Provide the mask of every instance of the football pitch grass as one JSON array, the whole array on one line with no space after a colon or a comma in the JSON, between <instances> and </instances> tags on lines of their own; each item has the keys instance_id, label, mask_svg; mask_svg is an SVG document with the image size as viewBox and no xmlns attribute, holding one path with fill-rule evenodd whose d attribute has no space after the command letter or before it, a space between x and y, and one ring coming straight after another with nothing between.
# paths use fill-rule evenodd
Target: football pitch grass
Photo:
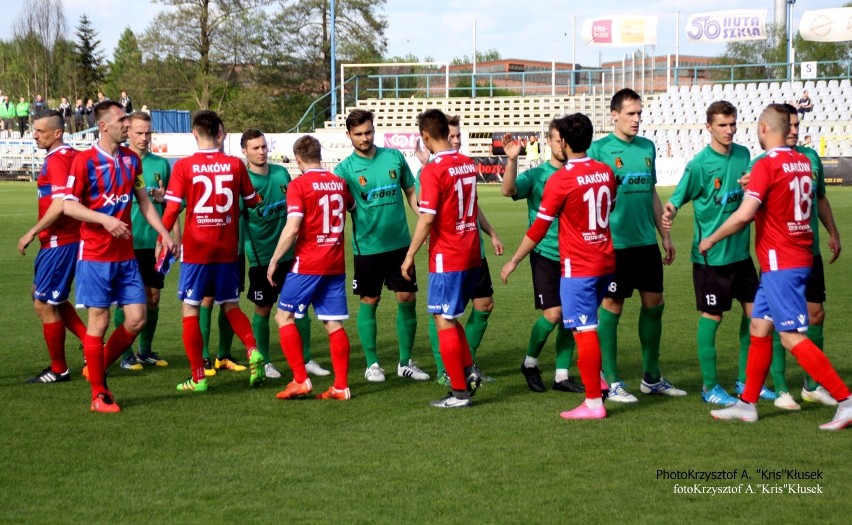
<instances>
[{"instance_id":1,"label":"football pitch grass","mask_svg":"<svg viewBox=\"0 0 852 525\"><path fill-rule=\"evenodd\" d=\"M518 369L534 318L529 265L524 261L506 286L497 282L505 258L489 254L496 306L477 358L482 369L497 381L483 385L469 410L436 410L427 405L447 392L434 381L434 365L428 343L424 293L418 299L418 335L413 357L433 378L422 384L396 377L395 300L386 292L378 311L378 353L389 380L377 385L363 379L364 362L355 326L356 300L350 296L351 401L279 401L273 396L291 379L274 330L271 339L273 360L285 377L251 390L247 373L219 372L206 394L180 393L174 387L188 376L188 364L181 344L179 306L175 296L177 270L168 276L154 347L170 365L132 373L113 366L109 383L123 411L115 416L89 413L89 387L80 374L82 358L76 338L69 334L67 345L72 382L34 386L23 381L47 366L48 356L29 295L36 244L22 258L15 249L18 238L36 221L35 184L3 182L0 186L1 247L0 368L0 523L599 523L846 523L852 511L851 431L821 432L818 425L831 419L835 409L803 403L801 412L787 413L762 400L758 424L714 422L701 398L695 338L697 320L688 254L692 230L692 206L686 206L675 223L676 262L665 271L666 298L661 363L664 376L690 394L682 399L639 395L641 359L637 333L638 297L627 301L619 332L619 370L640 403L629 405L607 403L607 420L570 422L558 418L559 412L577 405L583 396L558 392L530 393ZM852 253L852 189L828 188L847 252L827 270L826 350L843 378L851 383ZM527 226L525 204L501 197L498 186L479 186L480 203L511 253L517 246ZM732 390L737 364L738 305L719 330L719 377ZM319 322L312 323L315 359L330 369L327 338ZM553 335L539 363L549 388L554 374ZM801 370L788 355L787 381L797 400L801 386ZM697 480L703 472L736 472L736 479ZM421 290L426 292L425 248L417 259ZM820 473L820 479L793 480L793 471ZM330 378L314 378L317 394L330 386ZM796 484L822 493L789 493ZM215 352L217 331L214 313L211 353ZM684 493L715 488L735 493ZM252 305L243 298L242 309L251 315ZM666 480L661 470L684 478ZM234 355L245 356L235 340ZM672 189L661 188L663 202Z\"/></svg>"}]
</instances>

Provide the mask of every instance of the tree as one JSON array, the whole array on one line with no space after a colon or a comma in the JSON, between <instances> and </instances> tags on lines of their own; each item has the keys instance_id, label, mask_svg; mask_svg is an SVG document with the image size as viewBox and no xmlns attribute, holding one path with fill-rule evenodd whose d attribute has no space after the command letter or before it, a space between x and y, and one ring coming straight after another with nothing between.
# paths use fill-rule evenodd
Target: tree
<instances>
[{"instance_id":1,"label":"tree","mask_svg":"<svg viewBox=\"0 0 852 525\"><path fill-rule=\"evenodd\" d=\"M77 64L78 70L80 95L91 97L96 92L100 90L105 76L103 52L100 48L100 40L88 17L83 13L75 30L76 42Z\"/></svg>"},{"instance_id":2,"label":"tree","mask_svg":"<svg viewBox=\"0 0 852 525\"><path fill-rule=\"evenodd\" d=\"M180 66L175 68L185 83L190 87L197 109L209 109L215 95L216 109L220 109L232 85L238 65L248 64L256 54L255 44L261 39L256 28L265 26L256 22L258 12L271 3L271 0L157 0L157 2L172 8L157 15L147 30L142 44L145 58Z\"/></svg>"},{"instance_id":3,"label":"tree","mask_svg":"<svg viewBox=\"0 0 852 525\"><path fill-rule=\"evenodd\" d=\"M501 55L499 51L495 49L489 49L484 51L476 50L476 59L477 63L497 61L501 59ZM454 57L451 61L451 66L464 65L472 65L471 58L467 55L460 57Z\"/></svg>"},{"instance_id":4,"label":"tree","mask_svg":"<svg viewBox=\"0 0 852 525\"><path fill-rule=\"evenodd\" d=\"M131 86L137 92L132 95L138 95L145 84L142 80L144 76L142 56L137 37L128 26L121 35L114 52L113 59L109 64L109 70L106 80L106 92L118 94L122 91L130 91Z\"/></svg>"},{"instance_id":5,"label":"tree","mask_svg":"<svg viewBox=\"0 0 852 525\"><path fill-rule=\"evenodd\" d=\"M61 0L32 0L25 3L13 26L13 37L16 44L15 52L21 67L17 68L18 80L29 94L42 94L47 97L59 77L56 65L55 51L66 30L66 22L63 12Z\"/></svg>"}]
</instances>

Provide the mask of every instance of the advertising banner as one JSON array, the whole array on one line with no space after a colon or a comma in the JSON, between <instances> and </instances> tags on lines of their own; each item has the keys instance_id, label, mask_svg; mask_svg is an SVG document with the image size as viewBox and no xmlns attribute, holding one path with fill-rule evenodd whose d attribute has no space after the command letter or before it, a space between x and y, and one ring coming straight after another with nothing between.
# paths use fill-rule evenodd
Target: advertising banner
<instances>
[{"instance_id":1,"label":"advertising banner","mask_svg":"<svg viewBox=\"0 0 852 525\"><path fill-rule=\"evenodd\" d=\"M584 44L591 46L632 47L642 45L657 45L657 28L659 16L625 15L614 15L610 16L586 19L583 24L581 33Z\"/></svg>"},{"instance_id":2,"label":"advertising banner","mask_svg":"<svg viewBox=\"0 0 852 525\"><path fill-rule=\"evenodd\" d=\"M852 7L836 8L804 11L801 18L799 28L800 35L806 40L822 42L836 42L852 40Z\"/></svg>"},{"instance_id":3,"label":"advertising banner","mask_svg":"<svg viewBox=\"0 0 852 525\"><path fill-rule=\"evenodd\" d=\"M852 158L848 157L825 157L821 159L823 164L826 185L852 186Z\"/></svg>"},{"instance_id":4,"label":"advertising banner","mask_svg":"<svg viewBox=\"0 0 852 525\"><path fill-rule=\"evenodd\" d=\"M712 43L721 43L750 40L763 40L767 38L766 25L767 9L744 9L742 10L730 10L709 12L694 14L688 18L685 31L689 42Z\"/></svg>"}]
</instances>

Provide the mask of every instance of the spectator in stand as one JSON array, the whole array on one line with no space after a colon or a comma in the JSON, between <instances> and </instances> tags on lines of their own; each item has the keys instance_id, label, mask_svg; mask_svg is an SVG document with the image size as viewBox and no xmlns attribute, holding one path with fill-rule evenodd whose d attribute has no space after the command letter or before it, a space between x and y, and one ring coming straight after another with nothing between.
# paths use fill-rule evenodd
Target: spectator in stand
<instances>
[{"instance_id":1,"label":"spectator in stand","mask_svg":"<svg viewBox=\"0 0 852 525\"><path fill-rule=\"evenodd\" d=\"M71 122L72 108L69 101L68 101L67 97L62 97L61 102L58 108L58 111L62 117L64 122L64 131L69 131L71 126Z\"/></svg>"},{"instance_id":2,"label":"spectator in stand","mask_svg":"<svg viewBox=\"0 0 852 525\"><path fill-rule=\"evenodd\" d=\"M75 106L73 111L74 117L72 127L72 132L78 132L84 129L85 111L85 107L81 98L77 98Z\"/></svg>"},{"instance_id":3,"label":"spectator in stand","mask_svg":"<svg viewBox=\"0 0 852 525\"><path fill-rule=\"evenodd\" d=\"M800 120L804 120L805 114L813 111L813 103L809 96L808 90L804 90L801 98L797 101L795 105L798 111Z\"/></svg>"},{"instance_id":4,"label":"spectator in stand","mask_svg":"<svg viewBox=\"0 0 852 525\"><path fill-rule=\"evenodd\" d=\"M128 114L133 113L133 108L132 101L128 95L126 91L122 91L121 96L119 101L122 106Z\"/></svg>"},{"instance_id":5,"label":"spectator in stand","mask_svg":"<svg viewBox=\"0 0 852 525\"><path fill-rule=\"evenodd\" d=\"M97 95L98 103L102 102L106 100L110 100L109 98L105 96L105 95L102 91L98 91Z\"/></svg>"},{"instance_id":6,"label":"spectator in stand","mask_svg":"<svg viewBox=\"0 0 852 525\"><path fill-rule=\"evenodd\" d=\"M534 167L540 165L541 154L540 149L540 145L535 134L529 135L526 151L528 162L529 167Z\"/></svg>"},{"instance_id":7,"label":"spectator in stand","mask_svg":"<svg viewBox=\"0 0 852 525\"><path fill-rule=\"evenodd\" d=\"M41 95L37 94L33 102L32 106L32 110L33 120L41 118L48 108L46 103Z\"/></svg>"},{"instance_id":8,"label":"spectator in stand","mask_svg":"<svg viewBox=\"0 0 852 525\"><path fill-rule=\"evenodd\" d=\"M812 136L809 134L804 136L804 140L801 146L802 147L804 147L813 148L814 146L812 142Z\"/></svg>"},{"instance_id":9,"label":"spectator in stand","mask_svg":"<svg viewBox=\"0 0 852 525\"><path fill-rule=\"evenodd\" d=\"M14 103L10 101L8 96L6 95L0 98L0 121L2 121L4 131L5 130L11 132L14 126L15 111L15 107Z\"/></svg>"},{"instance_id":10,"label":"spectator in stand","mask_svg":"<svg viewBox=\"0 0 852 525\"><path fill-rule=\"evenodd\" d=\"M27 126L30 108L30 104L26 101L25 97L21 96L19 102L15 108L15 116L17 116L20 135L21 138L23 138Z\"/></svg>"}]
</instances>

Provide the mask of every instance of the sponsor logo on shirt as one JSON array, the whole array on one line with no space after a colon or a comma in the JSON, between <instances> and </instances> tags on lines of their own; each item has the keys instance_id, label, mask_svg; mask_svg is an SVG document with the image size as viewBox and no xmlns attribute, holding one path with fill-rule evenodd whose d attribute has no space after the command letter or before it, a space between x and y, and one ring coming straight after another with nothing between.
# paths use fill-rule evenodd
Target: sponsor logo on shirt
<instances>
[{"instance_id":1,"label":"sponsor logo on shirt","mask_svg":"<svg viewBox=\"0 0 852 525\"><path fill-rule=\"evenodd\" d=\"M359 183L362 187L367 185L367 181L366 177L362 175L363 176L359 176Z\"/></svg>"},{"instance_id":2,"label":"sponsor logo on shirt","mask_svg":"<svg viewBox=\"0 0 852 525\"><path fill-rule=\"evenodd\" d=\"M120 203L125 203L129 202L131 198L129 194L103 194L104 205L114 205Z\"/></svg>"},{"instance_id":3,"label":"sponsor logo on shirt","mask_svg":"<svg viewBox=\"0 0 852 525\"><path fill-rule=\"evenodd\" d=\"M624 164L622 159L620 158L622 157L616 157L615 160L615 165L617 169L623 168Z\"/></svg>"},{"instance_id":4,"label":"sponsor logo on shirt","mask_svg":"<svg viewBox=\"0 0 852 525\"><path fill-rule=\"evenodd\" d=\"M393 170L389 170L388 174L391 179L394 180L397 178L397 173L395 169L391 169Z\"/></svg>"},{"instance_id":5,"label":"sponsor logo on shirt","mask_svg":"<svg viewBox=\"0 0 852 525\"><path fill-rule=\"evenodd\" d=\"M738 202L742 201L744 194L743 190L739 189L735 189L724 193L720 195L714 196L714 201L715 205L719 206L723 206L731 203Z\"/></svg>"},{"instance_id":6,"label":"sponsor logo on shirt","mask_svg":"<svg viewBox=\"0 0 852 525\"><path fill-rule=\"evenodd\" d=\"M714 181L714 188L718 190L719 189L721 188L722 182L721 178L715 178Z\"/></svg>"}]
</instances>

